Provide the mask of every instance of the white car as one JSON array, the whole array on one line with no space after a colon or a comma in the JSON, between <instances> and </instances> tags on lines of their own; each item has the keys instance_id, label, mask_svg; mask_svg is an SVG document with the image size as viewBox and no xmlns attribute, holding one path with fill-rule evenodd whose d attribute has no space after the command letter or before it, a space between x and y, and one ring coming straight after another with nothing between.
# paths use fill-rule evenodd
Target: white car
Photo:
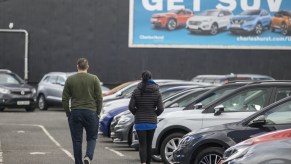
<instances>
[{"instance_id":1,"label":"white car","mask_svg":"<svg viewBox=\"0 0 291 164\"><path fill-rule=\"evenodd\" d=\"M204 32L204 31L208 32L212 35L216 35L218 33L219 29L222 29L227 28L230 22L230 20L233 16L233 14L231 11L218 9L213 9L211 10L206 10L200 13L199 15L195 16L192 17L187 20L186 27L191 33L200 32Z\"/></svg>"},{"instance_id":2,"label":"white car","mask_svg":"<svg viewBox=\"0 0 291 164\"><path fill-rule=\"evenodd\" d=\"M246 85L237 89L234 91L212 102L201 109L186 110L162 114L162 115L158 117L158 125L153 137L152 148L153 155L161 155L163 162L167 164L173 162L173 152L177 147L181 139L186 133L206 127L239 121L247 117L266 106L287 96L288 96L291 91L291 83L280 84L275 82L268 82L264 83L258 82L257 83Z\"/></svg>"}]
</instances>

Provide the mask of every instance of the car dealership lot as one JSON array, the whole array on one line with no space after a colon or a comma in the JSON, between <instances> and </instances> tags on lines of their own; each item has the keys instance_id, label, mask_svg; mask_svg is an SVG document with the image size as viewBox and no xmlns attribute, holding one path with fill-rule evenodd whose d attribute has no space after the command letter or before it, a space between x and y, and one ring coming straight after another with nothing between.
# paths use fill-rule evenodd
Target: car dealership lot
<instances>
[{"instance_id":1,"label":"car dealership lot","mask_svg":"<svg viewBox=\"0 0 291 164\"><path fill-rule=\"evenodd\" d=\"M72 155L73 154L69 128L65 114L61 109L55 109L48 111L36 111L32 113L26 113L24 109L11 109L0 113L0 164L11 164L15 163L30 164L40 164L38 163L47 164L56 163L73 164ZM96 147L93 163L104 164L123 164L134 164L139 163L139 157L138 152L133 149L128 147L127 144L114 144L110 138L105 138L100 135Z\"/></svg>"}]
</instances>

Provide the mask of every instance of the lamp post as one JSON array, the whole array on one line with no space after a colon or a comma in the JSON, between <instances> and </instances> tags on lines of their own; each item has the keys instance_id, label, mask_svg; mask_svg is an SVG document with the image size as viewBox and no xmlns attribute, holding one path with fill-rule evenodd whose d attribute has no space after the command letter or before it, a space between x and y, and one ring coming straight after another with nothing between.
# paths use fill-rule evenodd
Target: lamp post
<instances>
[{"instance_id":1,"label":"lamp post","mask_svg":"<svg viewBox=\"0 0 291 164\"><path fill-rule=\"evenodd\" d=\"M14 24L12 23L9 24L9 29L0 29L0 33L21 33L25 34L25 47L24 62L24 78L27 82L28 78L28 49L29 39L28 41L29 34L27 30L21 29L13 29Z\"/></svg>"}]
</instances>

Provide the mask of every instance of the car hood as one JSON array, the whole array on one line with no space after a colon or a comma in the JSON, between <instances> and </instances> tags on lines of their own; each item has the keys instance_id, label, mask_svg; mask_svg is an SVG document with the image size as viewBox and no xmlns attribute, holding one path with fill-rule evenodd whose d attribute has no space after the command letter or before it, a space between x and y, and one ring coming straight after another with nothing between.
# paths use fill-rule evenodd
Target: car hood
<instances>
[{"instance_id":1,"label":"car hood","mask_svg":"<svg viewBox=\"0 0 291 164\"><path fill-rule=\"evenodd\" d=\"M184 107L178 107L176 108L168 108L164 109L164 112L158 117L161 118L168 118L166 119L170 118L168 119L173 118L188 117L193 117L193 112L194 114L197 113L193 111L195 110L184 110L183 111Z\"/></svg>"},{"instance_id":2,"label":"car hood","mask_svg":"<svg viewBox=\"0 0 291 164\"><path fill-rule=\"evenodd\" d=\"M158 14L153 14L152 17L165 17L175 15L174 13L156 13Z\"/></svg>"},{"instance_id":3,"label":"car hood","mask_svg":"<svg viewBox=\"0 0 291 164\"><path fill-rule=\"evenodd\" d=\"M252 20L257 18L259 16L253 15L254 16L242 15L239 15L235 16L231 19L236 20Z\"/></svg>"},{"instance_id":4,"label":"car hood","mask_svg":"<svg viewBox=\"0 0 291 164\"><path fill-rule=\"evenodd\" d=\"M190 18L189 17L189 21L203 21L208 20L209 21L215 19L216 19L216 17L210 16L194 16Z\"/></svg>"},{"instance_id":5,"label":"car hood","mask_svg":"<svg viewBox=\"0 0 291 164\"><path fill-rule=\"evenodd\" d=\"M239 126L239 122L233 122L231 123L230 123L219 125L207 127L199 129L200 130L193 131L187 134L188 136L195 135L203 133L206 133L214 131L224 131L237 129Z\"/></svg>"},{"instance_id":6,"label":"car hood","mask_svg":"<svg viewBox=\"0 0 291 164\"><path fill-rule=\"evenodd\" d=\"M33 89L33 87L27 84L0 84L0 87L3 88L8 89L12 91L31 91L29 90Z\"/></svg>"}]
</instances>

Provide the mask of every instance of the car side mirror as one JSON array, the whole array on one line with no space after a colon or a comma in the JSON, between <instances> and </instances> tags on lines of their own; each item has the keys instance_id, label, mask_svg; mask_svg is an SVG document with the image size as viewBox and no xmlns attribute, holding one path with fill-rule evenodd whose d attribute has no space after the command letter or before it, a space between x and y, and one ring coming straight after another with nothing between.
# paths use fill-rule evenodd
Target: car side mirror
<instances>
[{"instance_id":1,"label":"car side mirror","mask_svg":"<svg viewBox=\"0 0 291 164\"><path fill-rule=\"evenodd\" d=\"M120 90L119 93L118 91L116 95L119 96L117 97L122 96L122 92Z\"/></svg>"},{"instance_id":2,"label":"car side mirror","mask_svg":"<svg viewBox=\"0 0 291 164\"><path fill-rule=\"evenodd\" d=\"M198 103L194 105L194 109L201 109L203 107L202 103Z\"/></svg>"},{"instance_id":3,"label":"car side mirror","mask_svg":"<svg viewBox=\"0 0 291 164\"><path fill-rule=\"evenodd\" d=\"M266 122L265 116L264 115L260 115L260 116L251 121L248 125L251 127L259 127L265 124Z\"/></svg>"},{"instance_id":4,"label":"car side mirror","mask_svg":"<svg viewBox=\"0 0 291 164\"><path fill-rule=\"evenodd\" d=\"M215 107L214 106L215 113L214 111L214 116L217 116L221 114L224 110L224 106L223 105L219 105Z\"/></svg>"}]
</instances>

